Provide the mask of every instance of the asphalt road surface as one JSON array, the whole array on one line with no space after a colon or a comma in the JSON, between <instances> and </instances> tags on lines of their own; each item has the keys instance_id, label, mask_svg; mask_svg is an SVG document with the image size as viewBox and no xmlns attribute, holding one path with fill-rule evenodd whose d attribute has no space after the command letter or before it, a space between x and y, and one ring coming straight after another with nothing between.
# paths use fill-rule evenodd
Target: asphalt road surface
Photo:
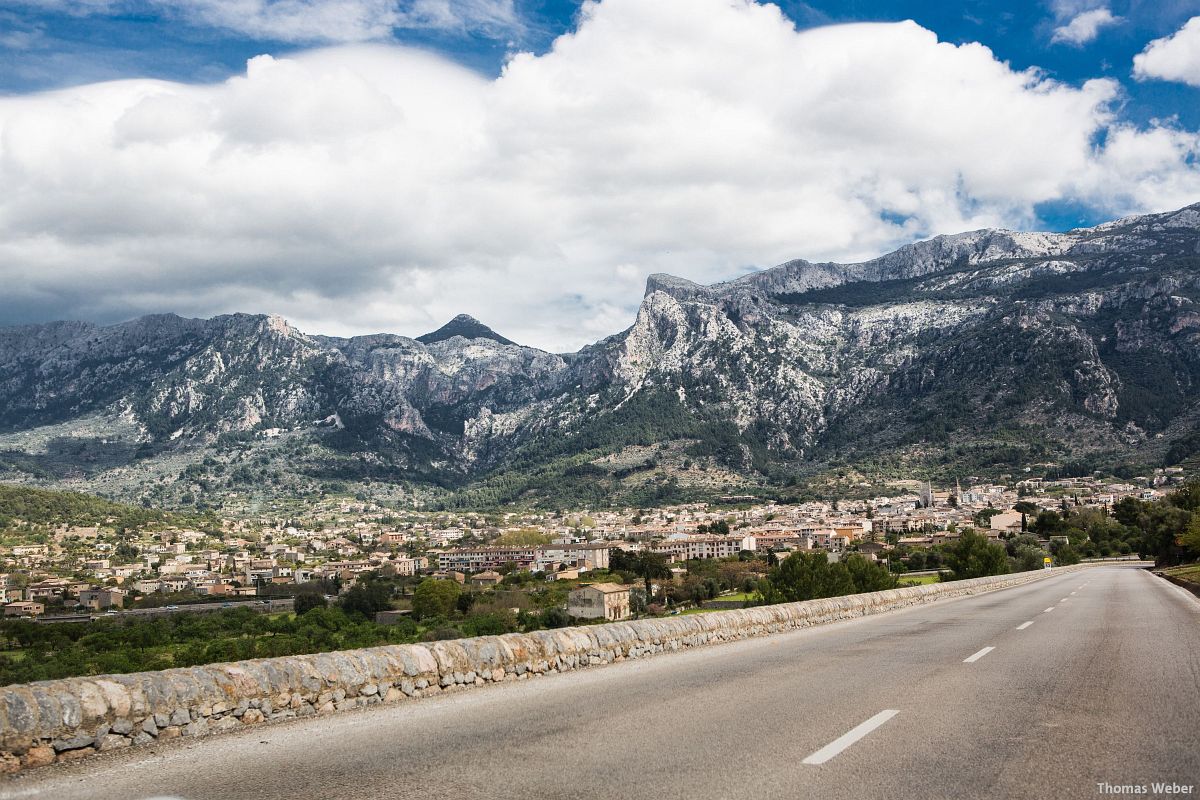
<instances>
[{"instance_id":1,"label":"asphalt road surface","mask_svg":"<svg viewBox=\"0 0 1200 800\"><path fill-rule=\"evenodd\" d=\"M233 608L247 607L263 613L272 613L282 611L291 611L294 607L294 598L275 598L271 599L238 600L224 601L206 603L189 603L149 608L117 610L113 609L105 612L93 613L85 612L36 617L33 621L42 624L55 624L72 622L106 620L120 620L128 618L165 617L180 614L214 613Z\"/></svg>"},{"instance_id":2,"label":"asphalt road surface","mask_svg":"<svg viewBox=\"0 0 1200 800\"><path fill-rule=\"evenodd\" d=\"M385 798L809 798L863 800L870 798L1093 798L1111 796L1099 784L1145 787L1151 797L1157 781L1200 793L1200 601L1136 566L1106 566L1055 576L1018 588L796 632L332 716L258 727L224 736L121 752L33 772L0 785L0 798L250 800Z\"/></svg>"}]
</instances>

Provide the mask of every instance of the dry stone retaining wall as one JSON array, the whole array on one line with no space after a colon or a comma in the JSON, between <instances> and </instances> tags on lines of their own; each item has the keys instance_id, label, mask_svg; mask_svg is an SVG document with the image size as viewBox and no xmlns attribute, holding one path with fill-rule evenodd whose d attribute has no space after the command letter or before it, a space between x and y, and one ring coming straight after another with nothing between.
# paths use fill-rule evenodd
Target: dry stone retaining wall
<instances>
[{"instance_id":1,"label":"dry stone retaining wall","mask_svg":"<svg viewBox=\"0 0 1200 800\"><path fill-rule=\"evenodd\" d=\"M760 636L1023 584L1046 577L1046 572L1031 572L755 608L485 637L218 664L141 673L48 681L0 688L0 774L172 738L202 736L273 720L318 715L503 681L521 680L687 648Z\"/></svg>"}]
</instances>

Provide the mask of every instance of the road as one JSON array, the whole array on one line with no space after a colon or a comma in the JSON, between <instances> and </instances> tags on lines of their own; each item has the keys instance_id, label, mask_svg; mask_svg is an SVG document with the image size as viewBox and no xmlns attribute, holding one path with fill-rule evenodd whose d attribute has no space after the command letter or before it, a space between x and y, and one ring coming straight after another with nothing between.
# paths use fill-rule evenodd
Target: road
<instances>
[{"instance_id":1,"label":"road","mask_svg":"<svg viewBox=\"0 0 1200 800\"><path fill-rule=\"evenodd\" d=\"M38 617L34 618L35 622L46 624L99 621L118 621L131 618L144 618L165 617L177 614L192 614L215 613L233 608L249 608L260 613L273 613L294 610L294 598L263 598L250 600L230 600L207 603L188 603L148 608L118 610L114 609L104 612L92 613L86 612Z\"/></svg>"},{"instance_id":2,"label":"road","mask_svg":"<svg viewBox=\"0 0 1200 800\"><path fill-rule=\"evenodd\" d=\"M108 800L170 796L198 800L348 800L360 798L811 798L858 800L873 798L1102 798L1098 783L1146 786L1157 780L1200 788L1200 601L1136 566L1104 566L1048 578L1022 587L801 631L333 716L249 729L232 735L118 753L27 774L0 787L0 798L32 797L53 800Z\"/></svg>"}]
</instances>

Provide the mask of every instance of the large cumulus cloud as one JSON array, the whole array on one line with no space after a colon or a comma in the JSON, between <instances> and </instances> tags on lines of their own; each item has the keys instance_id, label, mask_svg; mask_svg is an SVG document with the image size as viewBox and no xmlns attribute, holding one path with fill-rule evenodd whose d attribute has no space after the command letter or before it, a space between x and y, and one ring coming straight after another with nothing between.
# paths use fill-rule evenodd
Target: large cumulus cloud
<instances>
[{"instance_id":1,"label":"large cumulus cloud","mask_svg":"<svg viewBox=\"0 0 1200 800\"><path fill-rule=\"evenodd\" d=\"M418 334L460 311L472 312L514 339L554 349L574 348L627 325L647 273L662 270L707 282L794 257L852 259L873 255L919 236L991 225L1028 226L1043 201L1082 203L1112 214L1176 207L1200 198L1196 134L1169 127L1138 131L1115 115L1120 85L1108 79L1066 86L1033 71L1015 71L980 44L948 45L914 23L845 25L798 32L777 8L736 0L609 0L584 6L578 26L543 55L517 54L497 80L487 79L424 52L393 46L347 46L251 60L245 74L213 86L125 80L0 101L0 317L10 321L68 316L111 319L162 309L203 315L233 309L284 313L308 330L332 333L381 330Z\"/></svg>"}]
</instances>

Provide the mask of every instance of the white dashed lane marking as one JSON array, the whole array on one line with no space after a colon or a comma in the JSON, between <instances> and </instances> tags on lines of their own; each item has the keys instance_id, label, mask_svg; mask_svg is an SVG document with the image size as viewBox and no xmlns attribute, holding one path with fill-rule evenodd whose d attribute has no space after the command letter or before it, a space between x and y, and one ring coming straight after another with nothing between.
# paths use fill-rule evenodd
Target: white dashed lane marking
<instances>
[{"instance_id":1,"label":"white dashed lane marking","mask_svg":"<svg viewBox=\"0 0 1200 800\"><path fill-rule=\"evenodd\" d=\"M989 646L983 648L977 652L965 659L964 659L963 663L973 663L982 658L996 648Z\"/></svg>"},{"instance_id":2,"label":"white dashed lane marking","mask_svg":"<svg viewBox=\"0 0 1200 800\"><path fill-rule=\"evenodd\" d=\"M864 737L899 713L899 710L884 710L852 729L848 732L804 759L802 763L812 765L818 765L823 764L836 756L850 746Z\"/></svg>"}]
</instances>

